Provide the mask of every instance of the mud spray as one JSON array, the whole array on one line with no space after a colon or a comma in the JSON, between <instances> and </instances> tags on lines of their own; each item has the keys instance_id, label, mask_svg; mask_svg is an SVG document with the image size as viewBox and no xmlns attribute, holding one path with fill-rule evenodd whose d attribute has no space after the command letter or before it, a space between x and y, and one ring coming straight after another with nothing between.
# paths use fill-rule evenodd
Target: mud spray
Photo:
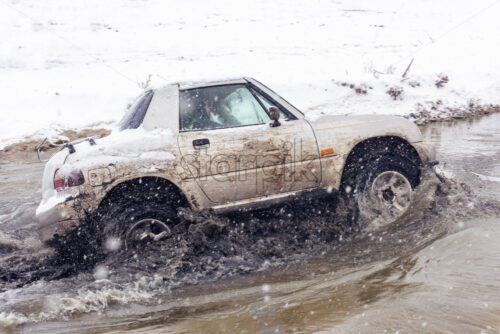
<instances>
[{"instance_id":1,"label":"mud spray","mask_svg":"<svg viewBox=\"0 0 500 334\"><path fill-rule=\"evenodd\" d=\"M478 202L466 185L457 183L431 171L426 171L421 184L414 194L415 200L410 212L404 219L382 229L363 233L345 223L335 195L321 200L309 199L289 203L273 209L241 214L218 216L209 212L196 213L186 209L178 211L183 220L175 228L171 237L144 250L126 252L118 250L109 254L99 262L79 264L53 250L38 246L34 248L20 241L0 234L0 290L15 293L48 288L62 291L52 296L47 310L47 300L43 302L43 312L32 305L28 311L23 304L3 308L0 313L0 326L7 327L17 324L65 318L76 314L106 310L109 305L134 303L153 304L157 302L157 297L167 295L175 288L276 268L282 268L296 265L307 259L334 251L338 247L347 247L380 238L385 239L384 248L392 251L379 252L371 246L358 253L352 252L350 260L357 256L357 264L373 261L375 256L391 257L395 254L430 242L456 228L461 221L488 210L499 210L498 203ZM66 295L68 291L78 291L70 297ZM387 247L387 243L392 243L394 247Z\"/></svg>"}]
</instances>

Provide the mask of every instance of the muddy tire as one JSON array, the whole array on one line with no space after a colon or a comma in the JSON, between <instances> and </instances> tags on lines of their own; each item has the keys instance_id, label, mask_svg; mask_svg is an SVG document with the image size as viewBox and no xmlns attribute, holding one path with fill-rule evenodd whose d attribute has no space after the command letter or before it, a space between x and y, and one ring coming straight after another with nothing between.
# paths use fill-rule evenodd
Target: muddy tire
<instances>
[{"instance_id":1,"label":"muddy tire","mask_svg":"<svg viewBox=\"0 0 500 334\"><path fill-rule=\"evenodd\" d=\"M152 243L159 242L172 235L171 229L175 224L177 216L174 209L156 204L138 203L132 203L122 207L117 212L110 213L105 216L101 224L104 228L103 233L103 242L105 251L115 251L119 249L125 250L136 249L146 247Z\"/></svg>"},{"instance_id":2,"label":"muddy tire","mask_svg":"<svg viewBox=\"0 0 500 334\"><path fill-rule=\"evenodd\" d=\"M108 207L101 215L99 223L102 233L102 239L103 249L105 252L121 250L123 251L147 247L151 244L161 242L172 235L172 229L179 221L177 210L175 196L170 192L168 188L159 190L153 186L154 190L127 196L127 195L111 203Z\"/></svg>"},{"instance_id":3,"label":"muddy tire","mask_svg":"<svg viewBox=\"0 0 500 334\"><path fill-rule=\"evenodd\" d=\"M406 215L411 205L413 189L420 183L420 167L403 157L395 155L383 155L363 158L363 163L359 165L351 176L343 180L341 194L348 212L347 217L348 222L359 229L364 229L369 225L376 227L388 225L397 221Z\"/></svg>"}]
</instances>

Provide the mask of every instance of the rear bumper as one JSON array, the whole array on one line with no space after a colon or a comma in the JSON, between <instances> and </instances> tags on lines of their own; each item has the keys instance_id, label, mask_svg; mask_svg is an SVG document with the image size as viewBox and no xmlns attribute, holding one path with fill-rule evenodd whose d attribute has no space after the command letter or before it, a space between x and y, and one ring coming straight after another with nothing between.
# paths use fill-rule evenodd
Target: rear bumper
<instances>
[{"instance_id":1,"label":"rear bumper","mask_svg":"<svg viewBox=\"0 0 500 334\"><path fill-rule=\"evenodd\" d=\"M38 234L42 242L46 242L53 239L58 236L63 236L68 231L78 226L82 217L79 214L75 209L77 207L77 201L73 198L65 199L63 198L51 205L51 203L46 203L42 202L37 209L36 213Z\"/></svg>"},{"instance_id":2,"label":"rear bumper","mask_svg":"<svg viewBox=\"0 0 500 334\"><path fill-rule=\"evenodd\" d=\"M416 150L419 155L421 160L423 164L425 164L436 159L436 150L434 144L430 142L420 142L416 143L412 143L413 146Z\"/></svg>"}]
</instances>

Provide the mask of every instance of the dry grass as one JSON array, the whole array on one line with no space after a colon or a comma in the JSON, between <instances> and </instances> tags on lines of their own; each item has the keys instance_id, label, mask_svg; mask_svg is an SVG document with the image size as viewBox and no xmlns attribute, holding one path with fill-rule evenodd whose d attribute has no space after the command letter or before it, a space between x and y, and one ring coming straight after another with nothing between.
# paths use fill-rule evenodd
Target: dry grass
<instances>
[{"instance_id":1,"label":"dry grass","mask_svg":"<svg viewBox=\"0 0 500 334\"><path fill-rule=\"evenodd\" d=\"M472 101L467 105L460 107L445 107L440 99L435 101L428 101L423 104L418 102L417 107L417 113L411 113L404 117L414 119L417 124L421 125L433 122L451 121L451 120L472 118L498 112L500 112L500 105L494 105L490 104L488 105L482 104Z\"/></svg>"},{"instance_id":2,"label":"dry grass","mask_svg":"<svg viewBox=\"0 0 500 334\"><path fill-rule=\"evenodd\" d=\"M403 98L404 89L402 87L398 86L395 86L391 87L385 92L393 98L393 100L402 100Z\"/></svg>"},{"instance_id":3,"label":"dry grass","mask_svg":"<svg viewBox=\"0 0 500 334\"><path fill-rule=\"evenodd\" d=\"M347 87L353 90L357 94L363 95L367 94L369 89L373 89L373 87L365 85L366 84L356 85L351 83L343 82L339 82L341 83L336 83L343 87Z\"/></svg>"},{"instance_id":4,"label":"dry grass","mask_svg":"<svg viewBox=\"0 0 500 334\"><path fill-rule=\"evenodd\" d=\"M435 81L435 85L437 88L441 88L445 86L449 81L449 79L447 75L442 73L438 75L438 80Z\"/></svg>"},{"instance_id":5,"label":"dry grass","mask_svg":"<svg viewBox=\"0 0 500 334\"><path fill-rule=\"evenodd\" d=\"M26 138L25 140L8 146L1 150L0 151L0 159L15 159L22 158L31 160L31 158L36 159L36 147L40 144L41 140L39 139L34 139ZM99 128L96 129L92 128L86 128L88 129L76 130L74 129L61 131L60 135L67 137L71 140L98 135L104 137L110 134L112 130ZM61 140L57 140L52 143L47 142L42 146L41 151L52 152L58 148L53 144L61 144L66 141Z\"/></svg>"}]
</instances>

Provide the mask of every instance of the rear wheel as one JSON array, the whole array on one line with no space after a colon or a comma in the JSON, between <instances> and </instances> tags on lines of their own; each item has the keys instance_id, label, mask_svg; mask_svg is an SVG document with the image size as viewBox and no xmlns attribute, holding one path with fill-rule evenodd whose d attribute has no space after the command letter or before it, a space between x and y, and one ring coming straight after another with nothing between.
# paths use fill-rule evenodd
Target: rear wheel
<instances>
[{"instance_id":1,"label":"rear wheel","mask_svg":"<svg viewBox=\"0 0 500 334\"><path fill-rule=\"evenodd\" d=\"M162 203L154 202L150 203L138 200L134 200L127 203L122 203L105 214L101 220L103 228L104 244L107 251L114 251L121 249L127 250L144 248L161 241L171 236L171 228L177 223L177 211L168 203Z\"/></svg>"},{"instance_id":2,"label":"rear wheel","mask_svg":"<svg viewBox=\"0 0 500 334\"><path fill-rule=\"evenodd\" d=\"M145 218L147 219L142 219L132 225L126 232L124 240L125 244L125 248L136 248L146 243L155 242L159 241L171 235L171 231L169 227L163 222L157 219L153 218Z\"/></svg>"},{"instance_id":3,"label":"rear wheel","mask_svg":"<svg viewBox=\"0 0 500 334\"><path fill-rule=\"evenodd\" d=\"M177 208L186 204L184 200L180 197L173 186L158 179L144 178L132 184L125 184L120 191L111 194L99 211L98 218L98 230L102 238L101 243L106 251L111 251L143 248L161 242L172 235L172 229L178 222Z\"/></svg>"}]
</instances>

